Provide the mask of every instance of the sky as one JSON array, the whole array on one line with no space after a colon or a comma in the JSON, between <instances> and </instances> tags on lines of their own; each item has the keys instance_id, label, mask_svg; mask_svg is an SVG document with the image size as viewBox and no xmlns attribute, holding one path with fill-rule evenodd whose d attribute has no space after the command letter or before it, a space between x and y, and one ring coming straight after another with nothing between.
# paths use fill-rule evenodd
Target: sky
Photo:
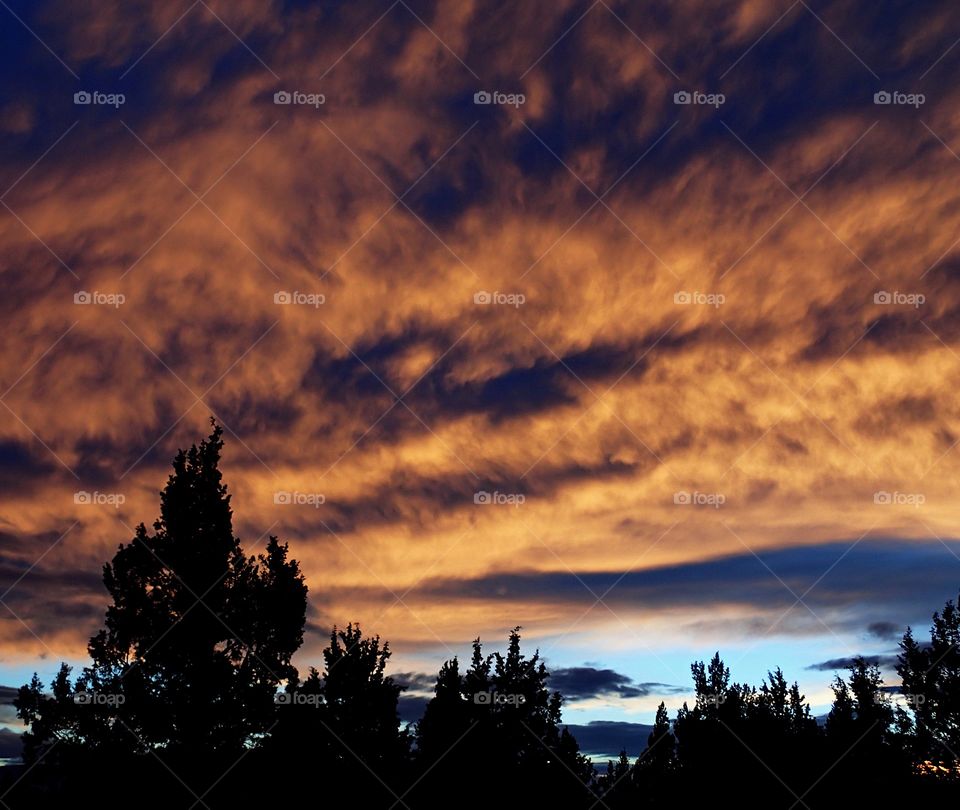
<instances>
[{"instance_id":1,"label":"sky","mask_svg":"<svg viewBox=\"0 0 960 810\"><path fill-rule=\"evenodd\" d=\"M661 699L673 711L691 696L690 663L720 651L738 681L757 683L776 665L799 683L818 714L829 708L831 678L854 654L874 655L892 684L897 640L909 624L921 635L960 582L958 522L960 323L960 9L936 2L725 0L714 2L372 2L3 0L0 4L0 318L0 689L19 686L36 670L48 681L62 659L80 667L107 603L100 568L141 521L151 525L174 452L206 436L212 414L225 428L224 474L244 550L261 551L271 533L288 542L310 585L308 628L297 666L318 665L332 625L352 621L391 642L391 671L409 687L402 709L413 720L443 659L467 655L476 636L492 651L520 624L526 649L539 649L568 699L564 715L594 752L638 747ZM18 727L7 704L0 723Z\"/></svg>"}]
</instances>

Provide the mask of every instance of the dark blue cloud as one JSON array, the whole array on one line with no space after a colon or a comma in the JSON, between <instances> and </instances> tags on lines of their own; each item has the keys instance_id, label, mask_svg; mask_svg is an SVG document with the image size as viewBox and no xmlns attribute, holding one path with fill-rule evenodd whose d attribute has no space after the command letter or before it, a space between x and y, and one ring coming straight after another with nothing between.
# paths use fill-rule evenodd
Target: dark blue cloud
<instances>
[{"instance_id":1,"label":"dark blue cloud","mask_svg":"<svg viewBox=\"0 0 960 810\"><path fill-rule=\"evenodd\" d=\"M631 758L637 757L647 746L647 740L654 727L644 724L615 721L593 721L585 725L565 724L577 740L582 752L595 758L617 758L621 750L625 750Z\"/></svg>"},{"instance_id":2,"label":"dark blue cloud","mask_svg":"<svg viewBox=\"0 0 960 810\"><path fill-rule=\"evenodd\" d=\"M41 481L47 481L52 474L59 474L61 468L51 458L49 453L36 442L33 446L13 440L0 441L0 488L9 493L23 494L37 487Z\"/></svg>"},{"instance_id":3,"label":"dark blue cloud","mask_svg":"<svg viewBox=\"0 0 960 810\"><path fill-rule=\"evenodd\" d=\"M788 609L800 595L814 613L833 609L845 611L840 626L858 632L881 616L899 615L904 625L926 625L932 612L957 593L960 582L960 541L933 542L886 540L864 540L784 548L630 572L503 572L472 579L436 579L423 584L419 590L437 598L453 600L493 600L514 599L542 603L594 604L595 596L608 592L603 601L614 609L640 606L653 611L674 608L708 608L719 603L759 610ZM808 613L802 605L796 606L797 615ZM780 631L790 632L785 624Z\"/></svg>"},{"instance_id":4,"label":"dark blue cloud","mask_svg":"<svg viewBox=\"0 0 960 810\"><path fill-rule=\"evenodd\" d=\"M805 669L817 671L833 671L844 672L850 669L855 663L855 657L851 656L832 659L810 665ZM864 655L862 657L868 665L884 668L891 668L896 664L897 656L893 654L887 655Z\"/></svg>"},{"instance_id":5,"label":"dark blue cloud","mask_svg":"<svg viewBox=\"0 0 960 810\"><path fill-rule=\"evenodd\" d=\"M905 627L894 622L886 621L877 621L870 623L867 627L867 633L872 637L876 639L885 641L898 640L902 637Z\"/></svg>"},{"instance_id":6,"label":"dark blue cloud","mask_svg":"<svg viewBox=\"0 0 960 810\"><path fill-rule=\"evenodd\" d=\"M559 691L567 701L575 701L604 696L624 698L643 697L653 694L669 694L687 691L683 688L655 682L636 683L628 676L611 669L600 669L588 666L559 668L551 670L549 685L551 690Z\"/></svg>"},{"instance_id":7,"label":"dark blue cloud","mask_svg":"<svg viewBox=\"0 0 960 810\"><path fill-rule=\"evenodd\" d=\"M22 739L19 733L4 728L0 728L0 759L11 759L20 758L22 751Z\"/></svg>"},{"instance_id":8,"label":"dark blue cloud","mask_svg":"<svg viewBox=\"0 0 960 810\"><path fill-rule=\"evenodd\" d=\"M398 700L398 713L402 722L407 723L414 723L420 720L423 715L430 698L422 695L413 695L401 694Z\"/></svg>"},{"instance_id":9,"label":"dark blue cloud","mask_svg":"<svg viewBox=\"0 0 960 810\"><path fill-rule=\"evenodd\" d=\"M406 690L413 692L420 692L432 694L437 680L437 676L428 673L418 672L402 672L391 675L392 679Z\"/></svg>"},{"instance_id":10,"label":"dark blue cloud","mask_svg":"<svg viewBox=\"0 0 960 810\"><path fill-rule=\"evenodd\" d=\"M15 687L0 685L0 724L17 724L19 722L16 716L16 710L13 705L13 701L18 695L19 689ZM0 756L5 756L1 753Z\"/></svg>"}]
</instances>

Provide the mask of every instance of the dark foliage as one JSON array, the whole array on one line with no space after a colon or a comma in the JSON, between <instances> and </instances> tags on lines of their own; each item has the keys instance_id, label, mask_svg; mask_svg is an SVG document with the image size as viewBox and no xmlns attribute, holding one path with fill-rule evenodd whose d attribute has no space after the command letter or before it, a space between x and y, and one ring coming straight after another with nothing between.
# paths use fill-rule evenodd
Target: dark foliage
<instances>
[{"instance_id":1,"label":"dark foliage","mask_svg":"<svg viewBox=\"0 0 960 810\"><path fill-rule=\"evenodd\" d=\"M462 786L488 774L495 784L508 786L512 801L563 801L574 807L587 798L592 769L568 731L560 726L562 697L558 692L550 693L547 687L548 671L536 652L529 659L521 653L519 628L510 633L506 655L495 653L484 657L479 639L475 640L470 667L461 675L457 658L445 663L439 673L435 693L417 727L419 782L412 794L423 806L443 806L444 798L455 794ZM490 793L485 792L462 797L457 803L472 807L490 803Z\"/></svg>"},{"instance_id":2,"label":"dark foliage","mask_svg":"<svg viewBox=\"0 0 960 810\"><path fill-rule=\"evenodd\" d=\"M325 794L364 808L438 808L457 807L668 808L722 802L740 807L799 808L946 804L960 795L960 611L952 601L933 616L930 644L917 642L909 628L900 645L901 705L895 705L877 667L861 657L833 683L834 703L822 726L814 719L799 686L774 669L758 687L735 682L720 656L691 665L695 700L679 709L672 723L662 702L645 749L633 762L625 751L598 774L561 721L562 695L549 689L549 673L538 652L523 654L519 627L510 632L505 653L485 654L478 638L465 671L456 657L443 664L421 721L404 729L397 708L403 687L386 674L390 645L352 625L332 630L321 670L312 667L304 681L290 661L303 641L307 590L297 562L273 536L262 553L247 557L233 533L230 501L219 470L221 431L216 424L207 440L176 455L151 534L142 524L103 569L110 600L103 628L89 641L90 664L75 677L64 663L48 690L36 676L20 690L14 706L29 728L24 735L24 765L0 773L0 801L10 810L76 804L110 808L275 806Z\"/></svg>"}]
</instances>

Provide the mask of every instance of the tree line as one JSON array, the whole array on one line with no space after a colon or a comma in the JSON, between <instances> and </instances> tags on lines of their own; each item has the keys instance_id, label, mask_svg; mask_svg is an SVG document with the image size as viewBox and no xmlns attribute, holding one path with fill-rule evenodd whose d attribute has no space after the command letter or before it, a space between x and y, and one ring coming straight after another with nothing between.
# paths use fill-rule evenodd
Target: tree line
<instances>
[{"instance_id":1,"label":"tree line","mask_svg":"<svg viewBox=\"0 0 960 810\"><path fill-rule=\"evenodd\" d=\"M957 799L960 772L960 612L952 601L933 616L930 641L917 642L909 628L900 644L898 688L885 687L879 668L860 658L832 684L835 700L823 723L817 721L799 688L775 668L759 686L735 682L719 655L691 666L695 698L671 718L662 702L645 750L632 762L625 752L598 771L560 720L564 696L549 688L549 673L538 652L524 654L519 627L510 632L505 653L486 654L477 638L469 664L454 658L443 664L421 720L407 727L401 722L397 706L403 687L386 674L390 645L352 624L332 630L321 669L311 668L302 679L291 659L303 642L308 586L287 545L271 536L263 552L247 556L233 532L231 500L221 476L222 429L215 423L209 438L176 455L151 532L142 524L102 570L110 600L102 628L89 641L90 664L75 675L65 663L48 686L36 676L20 689L14 706L25 725L22 765L0 776L0 803L8 808L43 807L88 800L102 807L222 807L313 798L357 801L365 808L528 807L535 802L566 808L664 808L725 799L744 807L833 808L859 801L885 806L907 799L921 804Z\"/></svg>"}]
</instances>

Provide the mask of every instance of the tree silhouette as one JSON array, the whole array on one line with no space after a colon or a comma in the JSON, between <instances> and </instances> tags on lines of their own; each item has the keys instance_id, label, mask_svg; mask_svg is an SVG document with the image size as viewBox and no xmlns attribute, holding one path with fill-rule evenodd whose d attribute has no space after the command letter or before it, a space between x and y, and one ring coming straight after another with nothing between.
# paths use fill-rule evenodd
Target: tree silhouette
<instances>
[{"instance_id":1,"label":"tree silhouette","mask_svg":"<svg viewBox=\"0 0 960 810\"><path fill-rule=\"evenodd\" d=\"M724 665L718 651L707 665L702 662L694 662L691 666L695 696L694 706L690 708L686 702L678 712L674 727L677 740L678 753L685 768L700 768L707 772L722 770L721 753L731 751L730 744L742 717L739 686L730 684L730 670Z\"/></svg>"},{"instance_id":2,"label":"tree silhouette","mask_svg":"<svg viewBox=\"0 0 960 810\"><path fill-rule=\"evenodd\" d=\"M919 759L927 760L948 772L954 772L960 760L960 663L960 610L952 600L948 600L942 611L933 613L929 645L922 645L913 638L912 630L908 628L901 641L897 669L902 679L904 696L913 716L913 727L915 734L915 752Z\"/></svg>"},{"instance_id":3,"label":"tree silhouette","mask_svg":"<svg viewBox=\"0 0 960 810\"><path fill-rule=\"evenodd\" d=\"M434 698L429 702L417 729L418 758L421 773L431 772L429 783L417 793L424 802L436 801L479 773L489 774L495 785L509 786L511 801L566 797L568 802L587 795L585 786L593 777L592 767L580 753L574 737L560 725L562 696L546 688L549 674L537 651L527 659L521 651L519 626L510 631L506 655L498 652L484 656L480 639L475 640L470 668L461 675L456 657L444 664L438 675ZM479 797L468 797L468 806L483 806Z\"/></svg>"},{"instance_id":4,"label":"tree silhouette","mask_svg":"<svg viewBox=\"0 0 960 810\"><path fill-rule=\"evenodd\" d=\"M863 657L857 657L849 669L849 682L837 675L833 684L834 702L826 721L827 737L840 745L858 743L862 750L870 750L873 754L887 742L895 717L894 711L889 698L883 690L883 679L878 667L867 663Z\"/></svg>"},{"instance_id":5,"label":"tree silhouette","mask_svg":"<svg viewBox=\"0 0 960 810\"><path fill-rule=\"evenodd\" d=\"M676 752L676 743L665 704L661 702L657 709L654 726L648 737L646 749L639 755L631 773L631 782L634 789L634 795L650 807L664 807L673 802L672 790L678 767Z\"/></svg>"},{"instance_id":6,"label":"tree silhouette","mask_svg":"<svg viewBox=\"0 0 960 810\"><path fill-rule=\"evenodd\" d=\"M694 777L697 781L692 792L701 800L706 801L718 792L740 790L744 784L750 784L752 794L768 802L791 801L808 788L817 776L803 759L818 748L819 732L797 683L790 686L780 669L770 672L759 688L731 681L730 672L717 653L706 666L698 661L691 666L696 697L693 709L685 703L678 713L674 726L677 743L678 768L684 782Z\"/></svg>"},{"instance_id":7,"label":"tree silhouette","mask_svg":"<svg viewBox=\"0 0 960 810\"><path fill-rule=\"evenodd\" d=\"M274 694L280 683L298 677L290 658L302 643L307 590L297 562L288 558L288 548L271 536L263 554L247 557L233 533L230 500L219 469L223 430L214 423L209 438L174 457L173 470L160 497L160 516L150 533L140 524L131 543L121 545L110 563L103 567L103 581L112 600L106 611L105 625L88 643L92 662L71 686L69 668L63 665L47 696L37 677L21 689L16 704L19 716L30 726L25 736L25 760L33 762L55 747L60 758L78 750L166 751L185 759L218 753L228 756L243 750L268 730L274 715Z\"/></svg>"},{"instance_id":8,"label":"tree silhouette","mask_svg":"<svg viewBox=\"0 0 960 810\"><path fill-rule=\"evenodd\" d=\"M596 781L597 791L602 797L603 804L612 809L631 807L635 802L635 788L631 781L632 768L626 749L621 749L618 759L608 761L605 774Z\"/></svg>"},{"instance_id":9,"label":"tree silhouette","mask_svg":"<svg viewBox=\"0 0 960 810\"><path fill-rule=\"evenodd\" d=\"M278 721L267 747L274 761L298 768L333 772L359 779L376 778L365 800L375 806L375 800L388 800L386 806L393 804L395 793L403 783L409 763L411 739L408 733L400 728L397 702L402 689L385 671L390 655L389 645L381 642L380 637L364 638L359 626L350 624L343 630L332 629L329 646L323 652L325 667L322 673L312 667L303 684L291 682L279 697Z\"/></svg>"},{"instance_id":10,"label":"tree silhouette","mask_svg":"<svg viewBox=\"0 0 960 810\"><path fill-rule=\"evenodd\" d=\"M870 664L862 657L856 657L850 667L847 679L836 676L833 684L834 702L826 720L823 760L830 764L843 762L843 769L834 768L824 786L837 796L868 801L889 801L892 795L904 785L911 772L903 726L884 686L880 668Z\"/></svg>"}]
</instances>

